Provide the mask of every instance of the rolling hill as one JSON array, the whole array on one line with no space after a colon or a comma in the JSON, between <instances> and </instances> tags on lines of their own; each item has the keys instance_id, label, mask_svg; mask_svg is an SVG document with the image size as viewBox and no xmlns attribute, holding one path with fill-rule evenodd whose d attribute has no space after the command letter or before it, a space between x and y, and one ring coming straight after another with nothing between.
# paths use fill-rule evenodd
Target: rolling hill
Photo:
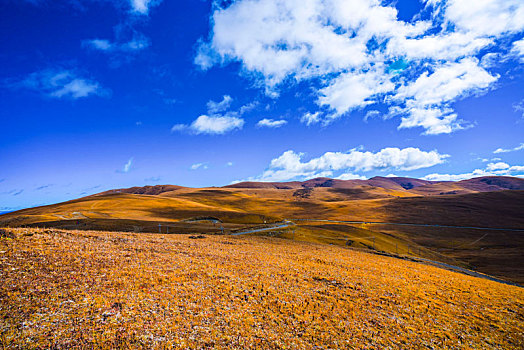
<instances>
[{"instance_id":1,"label":"rolling hill","mask_svg":"<svg viewBox=\"0 0 524 350\"><path fill-rule=\"evenodd\" d=\"M270 234L291 239L348 246L399 255L413 255L466 267L518 282L524 283L524 232L524 205L524 179L505 177L486 177L454 182L436 182L405 178L375 177L368 180L342 180L325 178L279 183L244 182L222 187L192 188L170 185L149 186L112 190L62 203L17 211L0 216L0 226L28 226L144 232L195 233L233 233L257 227L264 227L285 220L295 222L295 226L277 230ZM330 220L335 222L323 222L317 220Z\"/></svg>"}]
</instances>

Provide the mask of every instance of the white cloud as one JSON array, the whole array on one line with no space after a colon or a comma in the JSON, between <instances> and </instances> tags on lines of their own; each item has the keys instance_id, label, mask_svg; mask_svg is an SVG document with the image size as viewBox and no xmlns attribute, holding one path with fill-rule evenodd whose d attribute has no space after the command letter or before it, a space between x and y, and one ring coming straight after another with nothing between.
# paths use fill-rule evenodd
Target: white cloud
<instances>
[{"instance_id":1,"label":"white cloud","mask_svg":"<svg viewBox=\"0 0 524 350\"><path fill-rule=\"evenodd\" d=\"M524 177L524 166L520 165L511 166L505 163L499 162L501 163L491 163L487 165L485 169L476 169L468 173L456 174L442 174L436 173L427 175L423 177L423 179L433 181L458 181L468 179L475 177L490 176L507 176Z\"/></svg>"},{"instance_id":2,"label":"white cloud","mask_svg":"<svg viewBox=\"0 0 524 350\"><path fill-rule=\"evenodd\" d=\"M366 72L354 73L346 73L342 74L337 78L331 81L331 84L326 87L319 90L319 96L318 103L321 105L326 105L335 110L337 115L341 115L355 108L359 108L374 103L370 98L380 94L392 91L395 87L383 70L374 69Z\"/></svg>"},{"instance_id":3,"label":"white cloud","mask_svg":"<svg viewBox=\"0 0 524 350\"><path fill-rule=\"evenodd\" d=\"M457 174L443 174L435 173L424 176L422 179L430 181L458 181L472 178L476 177L487 176L494 176L495 174L479 169L477 169L469 173Z\"/></svg>"},{"instance_id":4,"label":"white cloud","mask_svg":"<svg viewBox=\"0 0 524 350\"><path fill-rule=\"evenodd\" d=\"M149 47L151 44L149 39L143 35L137 34L129 41L122 43L111 42L105 39L95 39L85 40L82 42L82 46L89 49L101 51L108 53L129 53L143 50Z\"/></svg>"},{"instance_id":5,"label":"white cloud","mask_svg":"<svg viewBox=\"0 0 524 350\"><path fill-rule=\"evenodd\" d=\"M369 121L367 120L372 119L380 116L381 114L381 112L377 110L371 110L367 111L365 116L364 117L364 121Z\"/></svg>"},{"instance_id":6,"label":"white cloud","mask_svg":"<svg viewBox=\"0 0 524 350\"><path fill-rule=\"evenodd\" d=\"M239 114L242 115L251 111L255 109L259 104L259 102L258 101L255 101L248 103L245 105L241 106L239 110Z\"/></svg>"},{"instance_id":7,"label":"white cloud","mask_svg":"<svg viewBox=\"0 0 524 350\"><path fill-rule=\"evenodd\" d=\"M187 129L188 127L188 125L182 124L176 124L171 128L171 132L183 131Z\"/></svg>"},{"instance_id":8,"label":"white cloud","mask_svg":"<svg viewBox=\"0 0 524 350\"><path fill-rule=\"evenodd\" d=\"M113 44L109 41L105 39L93 39L89 40L86 40L82 42L83 46L92 48L103 51L108 51L112 49L113 48Z\"/></svg>"},{"instance_id":9,"label":"white cloud","mask_svg":"<svg viewBox=\"0 0 524 350\"><path fill-rule=\"evenodd\" d=\"M134 159L132 156L126 163L123 168L121 172L123 173L127 173L131 170Z\"/></svg>"},{"instance_id":10,"label":"white cloud","mask_svg":"<svg viewBox=\"0 0 524 350\"><path fill-rule=\"evenodd\" d=\"M39 92L47 96L55 98L67 98L77 99L87 97L91 95L108 96L110 91L101 87L99 83L91 79L83 78L79 77L75 72L67 70L46 70L38 72L32 73L27 78L10 85L15 88L24 88Z\"/></svg>"},{"instance_id":11,"label":"white cloud","mask_svg":"<svg viewBox=\"0 0 524 350\"><path fill-rule=\"evenodd\" d=\"M447 108L442 109L433 107L423 108L413 107L402 110L409 115L402 117L401 122L398 128L400 129L405 128L422 127L426 129L425 135L434 135L446 133L450 133L453 131L459 130L463 128L460 123L456 121L457 117L457 114L453 113L451 109Z\"/></svg>"},{"instance_id":12,"label":"white cloud","mask_svg":"<svg viewBox=\"0 0 524 350\"><path fill-rule=\"evenodd\" d=\"M380 0L238 0L222 8L217 5L212 17L212 27L209 41L200 41L194 62L204 69L237 60L243 68L267 93L277 96L279 85L308 80L316 92L319 109L327 108L329 112L318 114L313 110L310 115L315 119L304 118L303 122L309 125L317 123L325 124L356 109L376 103L385 103L391 108L401 108L393 116L402 117L400 128L423 127L426 135L448 133L464 128L464 124L453 109L452 103L465 97L487 91L499 77L486 70L497 64L494 51L501 50L496 44L502 38L513 39L512 35L524 29L524 6L521 0L481 0L472 2L467 0L427 1L426 11L431 12L428 20L420 20L428 16L420 16L409 22L399 20L396 8ZM482 49L484 58L480 64L476 56ZM520 52L521 44L517 42L513 44L515 52Z\"/></svg>"},{"instance_id":13,"label":"white cloud","mask_svg":"<svg viewBox=\"0 0 524 350\"><path fill-rule=\"evenodd\" d=\"M130 5L133 12L142 15L147 15L151 7L159 4L163 1L161 0L129 0Z\"/></svg>"},{"instance_id":14,"label":"white cloud","mask_svg":"<svg viewBox=\"0 0 524 350\"><path fill-rule=\"evenodd\" d=\"M234 163L232 162L228 162L227 161L226 166L230 167L234 165Z\"/></svg>"},{"instance_id":15,"label":"white cloud","mask_svg":"<svg viewBox=\"0 0 524 350\"><path fill-rule=\"evenodd\" d=\"M524 99L519 102L520 103L513 104L513 108L515 112L519 112L522 113L522 118L524 118Z\"/></svg>"},{"instance_id":16,"label":"white cloud","mask_svg":"<svg viewBox=\"0 0 524 350\"><path fill-rule=\"evenodd\" d=\"M213 114L227 110L230 106L233 100L230 95L224 95L222 101L218 102L212 101L208 101L207 105L208 113Z\"/></svg>"},{"instance_id":17,"label":"white cloud","mask_svg":"<svg viewBox=\"0 0 524 350\"><path fill-rule=\"evenodd\" d=\"M50 96L56 97L60 98L65 96L69 96L75 99L86 97L92 94L95 94L99 88L98 83L92 81L88 81L83 79L74 79L64 84L61 88L50 93Z\"/></svg>"},{"instance_id":18,"label":"white cloud","mask_svg":"<svg viewBox=\"0 0 524 350\"><path fill-rule=\"evenodd\" d=\"M303 114L300 120L300 121L308 126L319 123L321 120L320 112L311 113L310 112Z\"/></svg>"},{"instance_id":19,"label":"white cloud","mask_svg":"<svg viewBox=\"0 0 524 350\"><path fill-rule=\"evenodd\" d=\"M407 58L416 60L420 59L429 58L440 60L453 60L459 57L475 54L483 48L491 44L494 40L487 38L478 38L469 33L458 33L454 33L429 35L419 38L408 38L400 36L393 37L387 44L387 54L394 56L403 56Z\"/></svg>"},{"instance_id":20,"label":"white cloud","mask_svg":"<svg viewBox=\"0 0 524 350\"><path fill-rule=\"evenodd\" d=\"M243 113L248 112L257 106L257 102L250 103L241 107L239 111L228 111L233 100L231 96L225 94L220 102L208 101L207 106L208 113L200 116L197 118L189 125L183 124L175 124L171 129L172 132L181 131L188 131L194 134L223 134L237 129L241 129L245 123L244 119L240 117Z\"/></svg>"},{"instance_id":21,"label":"white cloud","mask_svg":"<svg viewBox=\"0 0 524 350\"><path fill-rule=\"evenodd\" d=\"M447 20L456 26L458 30L462 32L471 33L476 36L492 37L507 33L515 33L524 30L524 3L520 0L480 0L476 1L462 0L449 0L446 5L444 15Z\"/></svg>"},{"instance_id":22,"label":"white cloud","mask_svg":"<svg viewBox=\"0 0 524 350\"><path fill-rule=\"evenodd\" d=\"M208 167L207 163L196 163L192 165L191 165L190 169L192 170L203 169L208 169Z\"/></svg>"},{"instance_id":23,"label":"white cloud","mask_svg":"<svg viewBox=\"0 0 524 350\"><path fill-rule=\"evenodd\" d=\"M495 163L488 163L486 167L486 170L490 171L505 170L510 168L510 165L506 163L502 162L499 162Z\"/></svg>"},{"instance_id":24,"label":"white cloud","mask_svg":"<svg viewBox=\"0 0 524 350\"><path fill-rule=\"evenodd\" d=\"M242 129L244 124L244 120L240 118L233 116L214 116L200 115L188 128L196 134L223 134L227 132L232 131L236 129ZM175 126L171 129L175 128Z\"/></svg>"},{"instance_id":25,"label":"white cloud","mask_svg":"<svg viewBox=\"0 0 524 350\"><path fill-rule=\"evenodd\" d=\"M394 7L380 6L379 2L366 0L350 1L334 0L330 1L308 0L304 1L292 0L261 0L259 1L237 1L227 8L218 10L212 15L214 23L211 42L203 45L204 49L197 57L196 62L204 62L208 65L217 59L212 56L204 59L205 52L212 52L222 58L242 61L246 69L262 74L267 84L272 85L278 84L289 75L294 75L297 79L301 79L365 65L371 60L367 52L366 42L374 36L387 36L391 33L401 33L405 35L419 34L425 25L412 25L396 20L396 11ZM357 29L357 37L351 34Z\"/></svg>"},{"instance_id":26,"label":"white cloud","mask_svg":"<svg viewBox=\"0 0 524 350\"><path fill-rule=\"evenodd\" d=\"M358 179L363 180L367 179L366 177L361 175L349 173L345 173L340 175L335 179L346 180L351 180Z\"/></svg>"},{"instance_id":27,"label":"white cloud","mask_svg":"<svg viewBox=\"0 0 524 350\"><path fill-rule=\"evenodd\" d=\"M519 56L521 61L524 62L524 39L520 39L522 40L516 41L514 42L512 48L512 53L514 53Z\"/></svg>"},{"instance_id":28,"label":"white cloud","mask_svg":"<svg viewBox=\"0 0 524 350\"><path fill-rule=\"evenodd\" d=\"M502 153L506 153L515 151L524 150L524 143L521 143L520 145L510 149L507 149L499 148L492 152L495 154Z\"/></svg>"},{"instance_id":29,"label":"white cloud","mask_svg":"<svg viewBox=\"0 0 524 350\"><path fill-rule=\"evenodd\" d=\"M448 133L463 128L457 120L457 116L449 106L449 103L459 98L475 93L481 93L497 80L499 76L493 76L478 65L478 60L473 58L465 58L458 62L445 64L436 68L432 74L425 72L418 77L415 81L398 88L393 99L405 103L404 116L399 128L408 128L422 125L426 130L426 134L437 134Z\"/></svg>"},{"instance_id":30,"label":"white cloud","mask_svg":"<svg viewBox=\"0 0 524 350\"><path fill-rule=\"evenodd\" d=\"M141 15L147 15L151 7L159 5L163 0L111 0L110 3L114 3L117 9L129 8L132 14ZM68 2L78 8L83 10L83 5L86 1L81 2L77 0L69 0ZM49 1L45 0L24 0L35 5L44 5Z\"/></svg>"},{"instance_id":31,"label":"white cloud","mask_svg":"<svg viewBox=\"0 0 524 350\"><path fill-rule=\"evenodd\" d=\"M278 128L288 123L287 122L286 120L276 120L265 118L258 121L257 126L260 127Z\"/></svg>"},{"instance_id":32,"label":"white cloud","mask_svg":"<svg viewBox=\"0 0 524 350\"><path fill-rule=\"evenodd\" d=\"M428 106L437 105L451 101L466 93L478 92L478 91L486 88L499 77L493 76L478 65L478 60L473 58L467 58L455 63L445 64L437 67L432 74L425 72L420 75L414 82L400 87L395 96L396 99L412 99L413 104L424 107Z\"/></svg>"},{"instance_id":33,"label":"white cloud","mask_svg":"<svg viewBox=\"0 0 524 350\"><path fill-rule=\"evenodd\" d=\"M485 69L496 67L498 63L504 60L504 57L499 53L488 53L481 57L480 66Z\"/></svg>"},{"instance_id":34,"label":"white cloud","mask_svg":"<svg viewBox=\"0 0 524 350\"><path fill-rule=\"evenodd\" d=\"M308 161L301 161L304 157L304 153L296 153L291 150L285 152L280 156L272 160L269 166L263 174L249 180L274 181L280 181L289 180L297 178L308 178L324 176L332 176L334 172L343 171L339 178L359 178L362 176L353 173L353 171L366 171L390 169L394 169L406 171L430 167L444 162L448 155L440 154L436 151L422 151L417 148L408 147L403 149L395 148L385 148L376 153L360 151L356 149L351 150L348 152L327 152L320 157L311 159Z\"/></svg>"}]
</instances>

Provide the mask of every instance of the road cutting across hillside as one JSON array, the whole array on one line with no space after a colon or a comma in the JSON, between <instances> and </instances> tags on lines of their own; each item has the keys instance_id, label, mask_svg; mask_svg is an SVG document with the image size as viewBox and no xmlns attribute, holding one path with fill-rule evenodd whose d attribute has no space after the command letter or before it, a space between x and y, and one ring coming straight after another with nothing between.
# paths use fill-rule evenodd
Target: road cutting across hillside
<instances>
[{"instance_id":1,"label":"road cutting across hillside","mask_svg":"<svg viewBox=\"0 0 524 350\"><path fill-rule=\"evenodd\" d=\"M389 225L407 226L424 227L452 228L463 229L485 230L500 231L509 231L524 232L524 229L514 228L494 228L486 227L464 226L443 225L435 224L424 224L406 223L384 222L362 221L343 221L320 219L291 219L295 221L320 222L338 223L349 224L366 224Z\"/></svg>"},{"instance_id":2,"label":"road cutting across hillside","mask_svg":"<svg viewBox=\"0 0 524 350\"><path fill-rule=\"evenodd\" d=\"M274 226L258 229L244 231L232 233L231 235L242 235L246 234L262 232L278 229L280 229L285 228L296 225L293 222L289 221L284 221L284 223L278 226Z\"/></svg>"}]
</instances>

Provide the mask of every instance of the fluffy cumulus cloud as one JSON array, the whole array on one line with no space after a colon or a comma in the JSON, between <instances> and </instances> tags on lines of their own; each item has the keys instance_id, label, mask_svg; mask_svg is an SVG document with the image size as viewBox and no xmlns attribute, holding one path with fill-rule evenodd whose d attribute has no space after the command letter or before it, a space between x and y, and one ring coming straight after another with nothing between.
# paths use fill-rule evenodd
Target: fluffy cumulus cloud
<instances>
[{"instance_id":1,"label":"fluffy cumulus cloud","mask_svg":"<svg viewBox=\"0 0 524 350\"><path fill-rule=\"evenodd\" d=\"M484 169L476 169L472 171L467 173L457 174L445 174L435 173L427 175L422 179L433 181L458 181L472 178L476 177L489 176L512 176L524 178L524 165L510 165L501 161L496 163L488 163Z\"/></svg>"},{"instance_id":2,"label":"fluffy cumulus cloud","mask_svg":"<svg viewBox=\"0 0 524 350\"><path fill-rule=\"evenodd\" d=\"M232 116L214 116L200 115L189 127L197 134L223 134L230 131L237 129L241 129L244 124L244 120L240 118Z\"/></svg>"},{"instance_id":3,"label":"fluffy cumulus cloud","mask_svg":"<svg viewBox=\"0 0 524 350\"><path fill-rule=\"evenodd\" d=\"M243 127L246 121L242 118L242 114L252 110L257 105L253 103L239 107L241 108L237 111L233 111L229 109L233 100L229 95L224 95L221 101L208 101L207 106L207 114L201 115L190 124L175 124L171 129L172 132L188 132L196 135L201 134L218 135L227 133Z\"/></svg>"},{"instance_id":4,"label":"fluffy cumulus cloud","mask_svg":"<svg viewBox=\"0 0 524 350\"><path fill-rule=\"evenodd\" d=\"M426 134L436 134L449 133L455 129L463 128L457 120L457 116L450 107L449 103L462 96L481 92L492 84L499 77L491 75L478 65L478 60L473 58L465 58L457 62L444 64L439 66L430 74L426 71L419 76L416 80L398 88L393 98L404 105L404 116L399 128L407 128L421 126L426 129Z\"/></svg>"},{"instance_id":5,"label":"fluffy cumulus cloud","mask_svg":"<svg viewBox=\"0 0 524 350\"><path fill-rule=\"evenodd\" d=\"M243 119L233 116L213 116L201 115L189 125L183 124L175 124L171 129L172 132L181 131L188 131L194 134L206 134L213 135L224 134L233 130L242 128L245 123Z\"/></svg>"},{"instance_id":6,"label":"fluffy cumulus cloud","mask_svg":"<svg viewBox=\"0 0 524 350\"><path fill-rule=\"evenodd\" d=\"M259 176L249 180L272 181L280 181L309 178L324 176L333 176L337 173L337 178L344 179L356 179L365 177L354 173L360 171L368 171L392 169L407 171L430 167L444 162L448 155L441 154L436 151L423 151L417 148L385 148L375 153L354 149L347 152L327 152L319 157L304 161L305 154L289 150L271 161L269 167Z\"/></svg>"},{"instance_id":7,"label":"fluffy cumulus cloud","mask_svg":"<svg viewBox=\"0 0 524 350\"><path fill-rule=\"evenodd\" d=\"M17 89L19 88L31 90L52 98L62 98L79 99L94 95L103 96L108 96L110 91L104 88L95 80L79 76L79 74L71 70L56 70L50 69L47 70L35 72L23 79L9 83L9 87Z\"/></svg>"},{"instance_id":8,"label":"fluffy cumulus cloud","mask_svg":"<svg viewBox=\"0 0 524 350\"><path fill-rule=\"evenodd\" d=\"M376 0L239 0L223 6L216 5L212 17L212 28L208 40L201 39L194 62L204 69L216 65L236 61L272 96L277 96L279 88L290 82L309 82L316 93L317 111L311 111L302 120L307 125L328 123L355 110L375 104L384 104L390 108L389 117L399 117L399 128L422 128L425 134L438 134L449 133L467 126L453 109L453 103L468 96L488 92L500 76L490 71L496 63L498 55L522 56L523 43L518 37L524 29L524 3L520 0L426 0L419 14L409 21L401 20L393 3ZM496 44L502 40L511 43L507 48Z\"/></svg>"},{"instance_id":9,"label":"fluffy cumulus cloud","mask_svg":"<svg viewBox=\"0 0 524 350\"><path fill-rule=\"evenodd\" d=\"M258 121L257 126L259 127L278 128L287 124L287 121L282 119L280 120L276 120L265 118Z\"/></svg>"}]
</instances>

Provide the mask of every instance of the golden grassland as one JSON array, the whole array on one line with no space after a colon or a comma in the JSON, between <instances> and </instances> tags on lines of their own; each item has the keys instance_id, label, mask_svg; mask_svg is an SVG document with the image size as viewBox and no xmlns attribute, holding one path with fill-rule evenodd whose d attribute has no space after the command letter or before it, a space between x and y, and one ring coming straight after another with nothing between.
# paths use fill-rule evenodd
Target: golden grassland
<instances>
[{"instance_id":1,"label":"golden grassland","mask_svg":"<svg viewBox=\"0 0 524 350\"><path fill-rule=\"evenodd\" d=\"M20 227L27 225L54 228L112 231L158 232L158 224L170 226L169 233L219 233L222 226L209 223L187 221L194 218L210 216L220 219L225 232L233 232L257 225L289 219L321 219L367 221L516 228L524 229L524 217L521 209L524 205L524 191L505 191L422 197L416 193L424 186L402 191L376 187L348 188L332 188L326 187L290 189L260 188L180 188L176 186L156 195L115 192L95 195L52 205L22 210L0 216L0 226ZM300 226L296 238L305 241L343 245L350 239L353 247L372 247L372 241L363 237L374 236L377 250L405 254L409 248L411 254L461 266L519 283L524 284L524 235L517 231L484 231L446 228L372 225L354 228L348 225L307 224L296 220Z\"/></svg>"},{"instance_id":2,"label":"golden grassland","mask_svg":"<svg viewBox=\"0 0 524 350\"><path fill-rule=\"evenodd\" d=\"M403 260L369 254L341 247L265 237L204 236L198 240L186 235L170 235L16 228L3 230L0 240L0 342L5 349L126 348L213 348L302 349L379 348L522 349L524 345L524 289Z\"/></svg>"}]
</instances>

